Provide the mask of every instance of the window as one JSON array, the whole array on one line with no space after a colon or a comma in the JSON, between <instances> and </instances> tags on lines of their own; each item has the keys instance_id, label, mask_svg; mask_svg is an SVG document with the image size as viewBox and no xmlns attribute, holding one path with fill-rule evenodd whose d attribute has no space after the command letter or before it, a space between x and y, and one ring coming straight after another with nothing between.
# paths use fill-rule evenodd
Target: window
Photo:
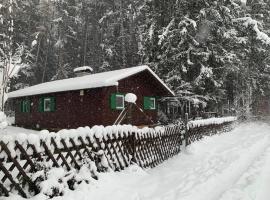
<instances>
[{"instance_id":1,"label":"window","mask_svg":"<svg viewBox=\"0 0 270 200\"><path fill-rule=\"evenodd\" d=\"M55 97L44 97L46 98L41 98L39 101L39 112L51 112L55 111Z\"/></svg>"},{"instance_id":2,"label":"window","mask_svg":"<svg viewBox=\"0 0 270 200\"><path fill-rule=\"evenodd\" d=\"M144 97L144 109L147 110L155 110L156 108L156 98L154 97Z\"/></svg>"},{"instance_id":3,"label":"window","mask_svg":"<svg viewBox=\"0 0 270 200\"><path fill-rule=\"evenodd\" d=\"M123 109L124 107L124 95L116 95L116 108L119 109Z\"/></svg>"},{"instance_id":4,"label":"window","mask_svg":"<svg viewBox=\"0 0 270 200\"><path fill-rule=\"evenodd\" d=\"M111 109L120 110L124 109L125 106L124 101L124 94L112 94L111 97L110 101L111 99L110 105L111 103Z\"/></svg>"},{"instance_id":5,"label":"window","mask_svg":"<svg viewBox=\"0 0 270 200\"><path fill-rule=\"evenodd\" d=\"M21 112L30 112L30 108L31 104L30 106L30 100L22 100L21 102L20 109L21 107Z\"/></svg>"},{"instance_id":6,"label":"window","mask_svg":"<svg viewBox=\"0 0 270 200\"><path fill-rule=\"evenodd\" d=\"M44 111L47 112L51 111L51 98L45 98L43 102L44 106Z\"/></svg>"}]
</instances>

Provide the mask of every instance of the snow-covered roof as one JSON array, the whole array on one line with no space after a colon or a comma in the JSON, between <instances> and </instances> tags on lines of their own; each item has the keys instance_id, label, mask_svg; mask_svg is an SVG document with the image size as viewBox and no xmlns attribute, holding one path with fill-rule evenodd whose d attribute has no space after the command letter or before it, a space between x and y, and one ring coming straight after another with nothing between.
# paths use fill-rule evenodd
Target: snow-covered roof
<instances>
[{"instance_id":1,"label":"snow-covered roof","mask_svg":"<svg viewBox=\"0 0 270 200\"><path fill-rule=\"evenodd\" d=\"M30 96L34 95L52 93L66 91L95 88L110 86L118 85L118 81L146 70L150 72L168 91L170 93L174 96L174 93L148 66L145 65L123 69L93 74L84 76L54 81L44 83L29 87L8 93L8 98L13 98L25 96Z\"/></svg>"}]
</instances>

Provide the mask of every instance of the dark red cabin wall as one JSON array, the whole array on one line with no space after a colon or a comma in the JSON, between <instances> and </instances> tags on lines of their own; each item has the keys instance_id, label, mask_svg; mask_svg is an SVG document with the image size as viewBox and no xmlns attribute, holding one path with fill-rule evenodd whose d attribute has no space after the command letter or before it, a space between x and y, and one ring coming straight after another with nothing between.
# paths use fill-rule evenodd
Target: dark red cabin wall
<instances>
[{"instance_id":1,"label":"dark red cabin wall","mask_svg":"<svg viewBox=\"0 0 270 200\"><path fill-rule=\"evenodd\" d=\"M71 127L74 128L82 126L87 126L102 125L102 117L103 109L104 105L102 104L102 100L104 97L103 88L99 88L95 89L86 90L85 89L84 96L80 96L80 91L74 91L71 100L71 107L72 107L70 115L70 119Z\"/></svg>"},{"instance_id":2,"label":"dark red cabin wall","mask_svg":"<svg viewBox=\"0 0 270 200\"><path fill-rule=\"evenodd\" d=\"M46 127L53 128L59 126L63 127L67 127L69 123L68 115L69 109L65 109L63 105L64 102L67 101L67 94L62 94L57 93L53 94L43 95L25 97L30 100L31 104L31 106L30 113L24 113L20 112L20 101L26 98L18 98L16 104L15 121L16 125L27 127L33 127L48 128ZM42 97L50 97L52 96L56 97L56 108L55 112L39 112L38 109L39 99ZM67 118L64 121L62 115L66 115Z\"/></svg>"},{"instance_id":3,"label":"dark red cabin wall","mask_svg":"<svg viewBox=\"0 0 270 200\"><path fill-rule=\"evenodd\" d=\"M110 95L117 92L122 93L132 93L136 94L138 99L136 103L139 107L143 109L143 96L152 96L157 97L168 96L172 95L161 85L161 83L154 78L148 71L144 71L128 78L119 81L119 85L114 87L109 87L105 89L107 94L103 104L105 105L104 109L103 118L103 125L112 125L119 115L122 110L111 110L110 105ZM145 114L151 118L153 122L152 122L141 112L137 109L133 108L132 117L132 121L124 121L124 123L135 125L146 125L158 122L157 121L157 110L143 110Z\"/></svg>"},{"instance_id":4,"label":"dark red cabin wall","mask_svg":"<svg viewBox=\"0 0 270 200\"><path fill-rule=\"evenodd\" d=\"M102 89L100 88L98 89L84 90L84 95L80 97L80 91L74 91L41 95L28 97L34 105L30 107L32 108L30 113L24 113L20 112L19 102L22 98L17 99L17 103L15 114L15 121L16 125L21 126L35 128L38 123L40 128L53 129L72 128L76 128L80 126L92 126L96 124L101 124L101 120L102 110L103 106L100 101L103 97ZM41 97L50 97L52 96L56 97L56 107L55 112L38 112L38 102Z\"/></svg>"}]
</instances>

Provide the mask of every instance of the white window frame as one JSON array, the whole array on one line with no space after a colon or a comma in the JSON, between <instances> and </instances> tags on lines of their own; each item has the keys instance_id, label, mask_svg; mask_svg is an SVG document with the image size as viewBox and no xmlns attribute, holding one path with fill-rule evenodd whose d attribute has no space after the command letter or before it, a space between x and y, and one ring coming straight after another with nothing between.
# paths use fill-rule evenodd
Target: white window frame
<instances>
[{"instance_id":1,"label":"white window frame","mask_svg":"<svg viewBox=\"0 0 270 200\"><path fill-rule=\"evenodd\" d=\"M124 96L125 95L117 94L115 96L115 101L116 109L124 109L125 105ZM122 106L120 107L121 106L117 106L117 98L120 97L122 98Z\"/></svg>"},{"instance_id":2,"label":"white window frame","mask_svg":"<svg viewBox=\"0 0 270 200\"><path fill-rule=\"evenodd\" d=\"M51 110L51 98L44 98L43 103L44 112L50 112ZM44 102L49 101L50 103L50 107L48 108L46 108L46 103Z\"/></svg>"},{"instance_id":3,"label":"white window frame","mask_svg":"<svg viewBox=\"0 0 270 200\"><path fill-rule=\"evenodd\" d=\"M152 99L154 103L154 107L151 107L150 110L155 110L156 108L156 98L155 97L151 97L148 99L152 101Z\"/></svg>"}]
</instances>

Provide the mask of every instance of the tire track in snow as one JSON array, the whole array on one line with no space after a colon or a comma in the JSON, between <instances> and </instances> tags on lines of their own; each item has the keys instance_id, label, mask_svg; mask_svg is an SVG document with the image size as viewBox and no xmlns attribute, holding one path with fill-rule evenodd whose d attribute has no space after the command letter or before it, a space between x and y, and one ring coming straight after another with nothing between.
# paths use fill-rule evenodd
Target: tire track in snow
<instances>
[{"instance_id":1,"label":"tire track in snow","mask_svg":"<svg viewBox=\"0 0 270 200\"><path fill-rule=\"evenodd\" d=\"M234 130L230 133L222 135L210 137L191 145L191 153L189 149L190 158L188 155L181 158L182 162L177 161L174 165L176 166L169 166L174 173L170 173L166 170L162 170L162 180L157 178L154 182L161 182L157 188L171 188L168 190L158 190L158 194L150 195L145 195L143 199L168 200L175 200L189 198L193 200L203 199L207 200L209 199L205 198L203 193L193 192L199 188L205 189L205 186L210 180L215 179L213 186L207 191L215 190L220 176L226 172L228 172L227 168L231 166L237 166L243 160L242 155L247 155L262 146L268 137L270 132L269 130L269 126L264 124L258 126L258 124L244 124ZM177 172L180 168L185 169L184 173ZM254 160L256 160L257 155L261 154L261 152L254 154ZM247 162L247 167L254 162ZM169 184L164 184L165 179ZM200 196L195 199L195 195ZM188 158L188 164L186 162ZM241 172L239 176L241 178ZM201 195L204 198L200 198ZM226 191L227 186L224 190ZM171 177L172 174L174 178Z\"/></svg>"},{"instance_id":2,"label":"tire track in snow","mask_svg":"<svg viewBox=\"0 0 270 200\"><path fill-rule=\"evenodd\" d=\"M267 170L267 168L270 168L269 163L267 166L267 161L270 157L270 145L265 152L259 157L256 160L249 168L240 178L240 179L225 192L224 192L222 196L219 200L237 200L241 199L250 200L255 200L258 192L258 189L262 186L268 186L268 188L270 183L269 181L267 185L267 181L262 181L263 177L266 175L265 170ZM264 193L267 191L260 189L263 190L259 193ZM258 200L263 200L260 198L258 198ZM269 199L268 197L267 200Z\"/></svg>"},{"instance_id":3,"label":"tire track in snow","mask_svg":"<svg viewBox=\"0 0 270 200\"><path fill-rule=\"evenodd\" d=\"M182 200L215 200L221 197L221 195L239 180L241 176L245 173L257 158L264 153L264 152L269 146L269 137L266 137L256 144L246 152L243 152L243 156L237 161L233 163L227 168L219 174L214 175L208 180L192 189L191 194L184 196L179 195L179 199L181 197Z\"/></svg>"},{"instance_id":4,"label":"tire track in snow","mask_svg":"<svg viewBox=\"0 0 270 200\"><path fill-rule=\"evenodd\" d=\"M264 167L264 168L261 173L259 183L259 187L257 188L260 188L257 194L256 199L257 200L269 200L270 196L270 188L269 190L270 184L270 150L267 157L266 163Z\"/></svg>"}]
</instances>

